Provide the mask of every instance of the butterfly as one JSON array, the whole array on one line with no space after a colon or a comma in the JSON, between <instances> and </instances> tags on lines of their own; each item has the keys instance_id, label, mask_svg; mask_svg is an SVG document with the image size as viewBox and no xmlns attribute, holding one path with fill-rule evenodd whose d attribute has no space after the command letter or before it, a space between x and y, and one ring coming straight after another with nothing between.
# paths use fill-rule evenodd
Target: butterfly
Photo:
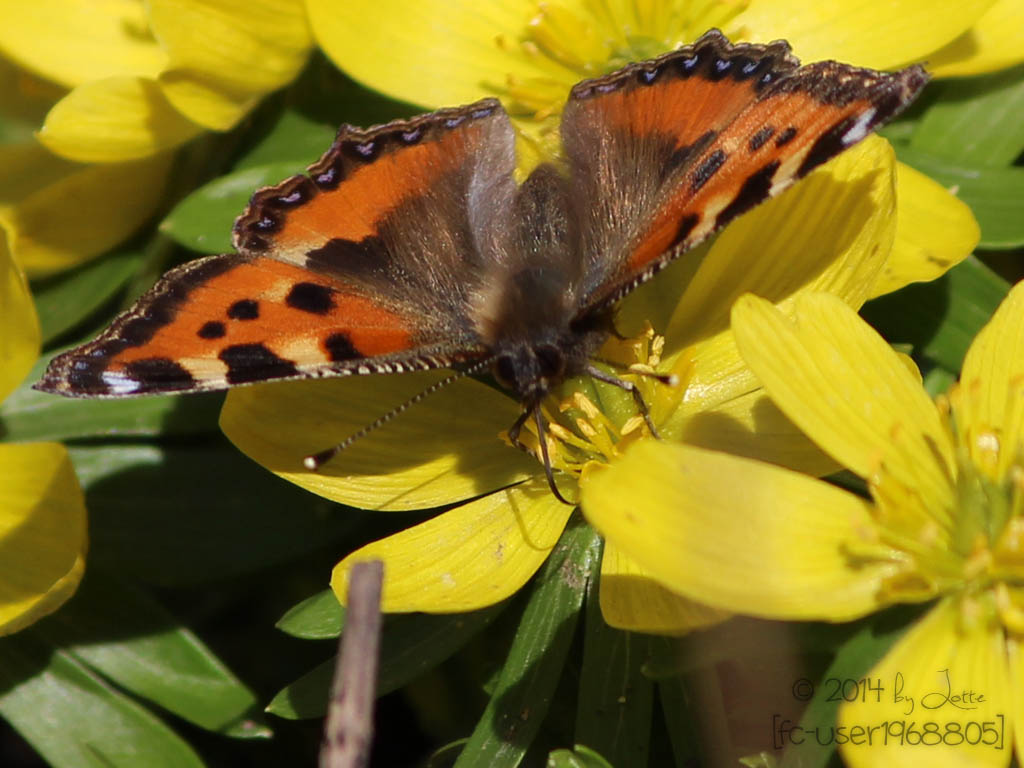
<instances>
[{"instance_id":1,"label":"butterfly","mask_svg":"<svg viewBox=\"0 0 1024 768\"><path fill-rule=\"evenodd\" d=\"M733 44L713 29L692 44L573 87L561 117L562 161L543 163L517 186L514 128L495 98L364 129L343 125L330 149L304 173L256 192L233 228L236 253L203 258L173 269L95 340L57 356L35 388L72 397L116 397L209 390L272 380L410 371L446 367L467 372L490 371L524 406L513 436L532 414L541 433L540 400L563 380L585 372L636 392L635 387L592 366L591 358L612 331L615 303L678 257L760 202L777 195L821 164L853 145L909 105L929 79L920 65L888 74L827 60L801 66L787 43ZM548 481L557 496L544 439L540 439Z\"/></svg>"}]
</instances>

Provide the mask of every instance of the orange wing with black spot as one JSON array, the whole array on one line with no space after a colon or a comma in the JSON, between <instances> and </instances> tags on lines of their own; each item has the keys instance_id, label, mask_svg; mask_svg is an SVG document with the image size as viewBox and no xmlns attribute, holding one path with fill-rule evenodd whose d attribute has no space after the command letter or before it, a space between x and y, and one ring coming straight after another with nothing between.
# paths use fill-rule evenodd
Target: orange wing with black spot
<instances>
[{"instance_id":1,"label":"orange wing with black spot","mask_svg":"<svg viewBox=\"0 0 1024 768\"><path fill-rule=\"evenodd\" d=\"M764 45L732 44L714 29L692 45L595 80L583 81L573 89L562 120L562 136L572 175L573 199L587 201L580 213L584 254L600 254L588 268L584 312L613 301L747 210L781 192L821 164L861 140L908 105L929 79L923 68L915 66L890 75L830 61L801 66L783 40Z\"/></svg>"},{"instance_id":2,"label":"orange wing with black spot","mask_svg":"<svg viewBox=\"0 0 1024 768\"><path fill-rule=\"evenodd\" d=\"M265 380L410 370L446 366L485 355L467 307L489 257L476 234L501 224L482 219L489 210L500 216L514 195L514 137L506 114L495 99L477 103L363 131L344 125L331 149L305 174L257 192L234 228L237 255L213 256L173 269L94 341L56 357L36 388L71 396L108 397L214 389ZM474 196L483 208L466 204Z\"/></svg>"}]
</instances>

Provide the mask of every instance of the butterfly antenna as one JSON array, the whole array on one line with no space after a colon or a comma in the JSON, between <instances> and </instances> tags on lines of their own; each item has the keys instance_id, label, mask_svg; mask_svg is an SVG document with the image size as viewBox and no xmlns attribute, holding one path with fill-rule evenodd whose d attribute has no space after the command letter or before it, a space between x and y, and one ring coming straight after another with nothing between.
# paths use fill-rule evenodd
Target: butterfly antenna
<instances>
[{"instance_id":1,"label":"butterfly antenna","mask_svg":"<svg viewBox=\"0 0 1024 768\"><path fill-rule=\"evenodd\" d=\"M492 358L486 358L461 371L457 371L431 385L335 445L320 452L306 456L303 460L304 467L311 471L317 471L325 464L354 443L386 424L409 408L445 387L466 376L480 372L492 362Z\"/></svg>"}]
</instances>

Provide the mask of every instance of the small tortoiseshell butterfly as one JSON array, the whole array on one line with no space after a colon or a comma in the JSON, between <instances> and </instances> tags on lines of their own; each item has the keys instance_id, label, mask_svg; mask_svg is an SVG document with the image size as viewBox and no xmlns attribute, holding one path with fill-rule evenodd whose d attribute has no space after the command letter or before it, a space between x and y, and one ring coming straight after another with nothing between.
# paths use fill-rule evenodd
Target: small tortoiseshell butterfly
<instances>
[{"instance_id":1,"label":"small tortoiseshell butterfly","mask_svg":"<svg viewBox=\"0 0 1024 768\"><path fill-rule=\"evenodd\" d=\"M564 164L542 164L518 187L514 180L516 134L499 101L490 99L364 130L344 125L330 150L304 174L257 192L233 229L237 253L199 259L171 271L95 340L58 356L35 388L74 397L116 397L207 390L278 379L400 372L439 367L491 371L525 406L514 435L532 412L540 425L539 401L566 377L586 372L608 379L588 361L610 332L613 303L685 252L755 205L777 194L893 117L919 93L929 76L917 65L889 75L827 60L801 67L785 42L733 45L715 29L688 46L573 87L560 122Z\"/></svg>"}]
</instances>

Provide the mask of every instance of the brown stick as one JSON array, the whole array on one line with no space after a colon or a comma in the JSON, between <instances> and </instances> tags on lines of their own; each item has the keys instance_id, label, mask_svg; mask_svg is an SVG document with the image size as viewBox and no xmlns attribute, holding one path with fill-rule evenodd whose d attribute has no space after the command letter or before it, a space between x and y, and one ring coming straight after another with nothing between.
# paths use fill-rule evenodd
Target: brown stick
<instances>
[{"instance_id":1,"label":"brown stick","mask_svg":"<svg viewBox=\"0 0 1024 768\"><path fill-rule=\"evenodd\" d=\"M348 602L330 701L324 727L324 737L320 752L319 768L363 768L367 765L373 731L373 718L380 644L381 624L380 605L384 564L378 560L354 564L349 576Z\"/></svg>"}]
</instances>

